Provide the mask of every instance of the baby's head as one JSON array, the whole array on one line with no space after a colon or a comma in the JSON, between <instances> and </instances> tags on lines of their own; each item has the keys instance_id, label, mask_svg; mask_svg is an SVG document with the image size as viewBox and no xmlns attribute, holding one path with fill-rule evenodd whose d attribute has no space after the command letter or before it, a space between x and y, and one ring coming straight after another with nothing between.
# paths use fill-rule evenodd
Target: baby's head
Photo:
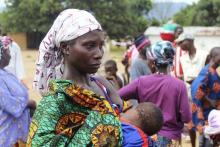
<instances>
[{"instance_id":1,"label":"baby's head","mask_svg":"<svg viewBox=\"0 0 220 147\"><path fill-rule=\"evenodd\" d=\"M155 134L162 128L163 124L163 115L160 109L154 104L149 102L145 102L137 105L138 106L134 108L127 111L126 114L135 117L129 117L130 119L129 121L140 128L143 131L148 135L152 135Z\"/></svg>"}]
</instances>

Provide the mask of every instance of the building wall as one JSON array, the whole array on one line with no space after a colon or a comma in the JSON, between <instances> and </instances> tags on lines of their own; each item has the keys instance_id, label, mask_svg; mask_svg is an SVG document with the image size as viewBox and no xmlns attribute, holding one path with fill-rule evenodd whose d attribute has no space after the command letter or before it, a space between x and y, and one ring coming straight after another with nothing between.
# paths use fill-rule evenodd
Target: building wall
<instances>
[{"instance_id":1,"label":"building wall","mask_svg":"<svg viewBox=\"0 0 220 147\"><path fill-rule=\"evenodd\" d=\"M210 51L211 49L212 48L218 46L220 47L220 36L212 36L198 35L200 36L195 36L195 41L194 39L195 45L195 47L198 49L207 50L205 51ZM152 44L156 43L157 41L161 41L161 39L159 35L149 35L149 39L151 40Z\"/></svg>"},{"instance_id":2,"label":"building wall","mask_svg":"<svg viewBox=\"0 0 220 147\"><path fill-rule=\"evenodd\" d=\"M12 37L13 40L20 46L22 50L27 50L27 44L26 33L9 33L8 36Z\"/></svg>"},{"instance_id":3,"label":"building wall","mask_svg":"<svg viewBox=\"0 0 220 147\"><path fill-rule=\"evenodd\" d=\"M203 50L210 51L211 49L212 48L218 46L220 47L220 27L204 27L196 26L194 27L184 27L184 32L189 33L194 35L195 39L195 45L197 49L201 49ZM160 27L150 27L145 31L145 35L149 36L149 37L153 44L154 43L161 40L160 35L161 30L162 32L162 28Z\"/></svg>"}]
</instances>

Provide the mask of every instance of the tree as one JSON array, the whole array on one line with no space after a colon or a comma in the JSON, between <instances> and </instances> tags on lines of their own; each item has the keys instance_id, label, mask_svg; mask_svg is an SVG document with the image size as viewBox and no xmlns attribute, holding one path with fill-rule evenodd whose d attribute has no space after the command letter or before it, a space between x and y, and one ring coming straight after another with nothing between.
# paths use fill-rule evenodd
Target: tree
<instances>
[{"instance_id":1,"label":"tree","mask_svg":"<svg viewBox=\"0 0 220 147\"><path fill-rule=\"evenodd\" d=\"M184 9L179 13L174 16L174 20L178 23L184 25L190 25L197 26L195 25L204 26L220 26L220 1L218 0L200 0L198 3L191 6L189 6Z\"/></svg>"},{"instance_id":2,"label":"tree","mask_svg":"<svg viewBox=\"0 0 220 147\"><path fill-rule=\"evenodd\" d=\"M148 23L144 16L148 12L151 7L151 0L120 0L120 2L117 0L55 0L6 0L7 7L6 11L0 15L0 21L2 26L6 31L13 32L47 32L54 20L61 11L67 8L71 8L84 9L89 11L93 13L111 38L122 38L129 35L131 36L135 36L144 31L147 27Z\"/></svg>"}]
</instances>

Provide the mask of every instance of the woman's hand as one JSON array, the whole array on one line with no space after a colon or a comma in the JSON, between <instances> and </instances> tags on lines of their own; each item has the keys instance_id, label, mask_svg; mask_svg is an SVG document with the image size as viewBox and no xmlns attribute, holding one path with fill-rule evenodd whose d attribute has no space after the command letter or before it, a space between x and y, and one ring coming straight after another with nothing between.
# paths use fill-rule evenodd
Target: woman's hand
<instances>
[{"instance_id":1,"label":"woman's hand","mask_svg":"<svg viewBox=\"0 0 220 147\"><path fill-rule=\"evenodd\" d=\"M27 107L31 109L36 109L36 102L35 101L30 99L27 104Z\"/></svg>"}]
</instances>

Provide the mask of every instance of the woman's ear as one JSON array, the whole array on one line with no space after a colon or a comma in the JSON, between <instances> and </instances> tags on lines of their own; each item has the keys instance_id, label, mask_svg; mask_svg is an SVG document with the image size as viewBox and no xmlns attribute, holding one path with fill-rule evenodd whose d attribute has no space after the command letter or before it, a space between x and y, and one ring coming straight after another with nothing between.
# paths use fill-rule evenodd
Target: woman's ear
<instances>
[{"instance_id":1,"label":"woman's ear","mask_svg":"<svg viewBox=\"0 0 220 147\"><path fill-rule=\"evenodd\" d=\"M63 42L61 42L60 47L61 50L64 55L69 55L69 45L67 43Z\"/></svg>"}]
</instances>

